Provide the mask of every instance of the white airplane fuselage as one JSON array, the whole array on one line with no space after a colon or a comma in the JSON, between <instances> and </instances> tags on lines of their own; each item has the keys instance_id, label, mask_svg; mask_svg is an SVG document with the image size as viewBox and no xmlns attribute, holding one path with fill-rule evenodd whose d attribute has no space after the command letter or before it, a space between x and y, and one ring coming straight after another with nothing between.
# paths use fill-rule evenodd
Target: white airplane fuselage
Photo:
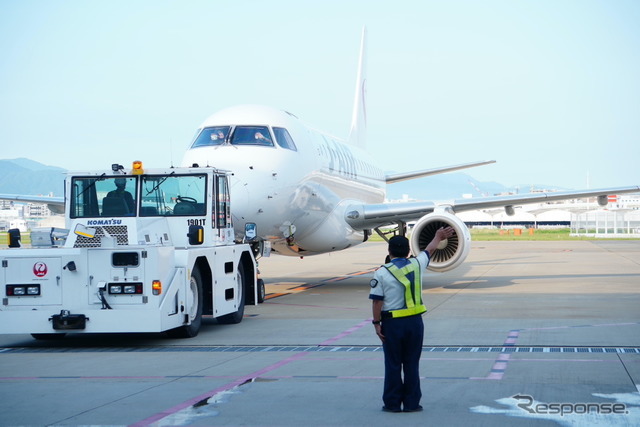
<instances>
[{"instance_id":1,"label":"white airplane fuselage","mask_svg":"<svg viewBox=\"0 0 640 427\"><path fill-rule=\"evenodd\" d=\"M382 203L385 196L384 173L365 152L357 147L311 129L287 112L264 106L246 105L224 109L209 117L199 129L195 139L183 158L182 165L214 166L234 172L230 182L231 206L236 235L242 237L246 223L256 223L259 238L272 242L272 248L281 254L298 256L324 253L343 249L366 241L363 230L354 230L345 220L345 209L352 203ZM267 139L272 144L241 141L239 135L258 130L268 132ZM296 146L287 148L282 146L281 128L286 130ZM213 128L226 132L225 138L212 141L207 135Z\"/></svg>"}]
</instances>

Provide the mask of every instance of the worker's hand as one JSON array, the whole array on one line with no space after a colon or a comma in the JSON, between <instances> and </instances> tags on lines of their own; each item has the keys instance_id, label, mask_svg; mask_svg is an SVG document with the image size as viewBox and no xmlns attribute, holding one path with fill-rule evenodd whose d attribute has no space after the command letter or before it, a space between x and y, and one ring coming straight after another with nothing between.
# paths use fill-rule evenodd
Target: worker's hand
<instances>
[{"instance_id":1,"label":"worker's hand","mask_svg":"<svg viewBox=\"0 0 640 427\"><path fill-rule=\"evenodd\" d=\"M440 239L440 240L444 240L449 238L453 236L455 234L455 230L450 226L446 227L442 227L436 231L436 237Z\"/></svg>"},{"instance_id":2,"label":"worker's hand","mask_svg":"<svg viewBox=\"0 0 640 427\"><path fill-rule=\"evenodd\" d=\"M385 339L384 335L382 333L380 324L376 324L374 325L377 336L379 337L382 343L384 343Z\"/></svg>"}]
</instances>

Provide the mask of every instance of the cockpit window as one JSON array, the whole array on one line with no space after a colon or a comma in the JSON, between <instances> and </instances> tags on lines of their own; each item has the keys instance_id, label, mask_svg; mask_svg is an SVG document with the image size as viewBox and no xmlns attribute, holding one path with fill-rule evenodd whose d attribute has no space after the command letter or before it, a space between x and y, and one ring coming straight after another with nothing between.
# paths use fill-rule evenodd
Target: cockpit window
<instances>
[{"instance_id":1,"label":"cockpit window","mask_svg":"<svg viewBox=\"0 0 640 427\"><path fill-rule=\"evenodd\" d=\"M297 148L293 140L288 131L284 128L277 127L273 127L273 131L275 136L276 141L280 147L292 150L297 152Z\"/></svg>"},{"instance_id":2,"label":"cockpit window","mask_svg":"<svg viewBox=\"0 0 640 427\"><path fill-rule=\"evenodd\" d=\"M250 145L273 146L271 135L267 126L236 126L230 140L232 145Z\"/></svg>"},{"instance_id":3,"label":"cockpit window","mask_svg":"<svg viewBox=\"0 0 640 427\"><path fill-rule=\"evenodd\" d=\"M224 144L228 137L230 129L230 126L217 126L215 127L204 128L197 136L196 139L192 145L192 148L207 146L213 146L220 145Z\"/></svg>"}]
</instances>

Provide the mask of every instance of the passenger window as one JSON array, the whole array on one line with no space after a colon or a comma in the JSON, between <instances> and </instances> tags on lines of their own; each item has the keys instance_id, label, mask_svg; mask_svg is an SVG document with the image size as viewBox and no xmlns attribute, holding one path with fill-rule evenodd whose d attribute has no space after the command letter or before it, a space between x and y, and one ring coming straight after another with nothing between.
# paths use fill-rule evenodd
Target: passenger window
<instances>
[{"instance_id":1,"label":"passenger window","mask_svg":"<svg viewBox=\"0 0 640 427\"><path fill-rule=\"evenodd\" d=\"M298 150L293 140L288 131L284 128L277 127L273 127L273 131L275 136L276 141L280 147L291 150L296 151Z\"/></svg>"},{"instance_id":2,"label":"passenger window","mask_svg":"<svg viewBox=\"0 0 640 427\"><path fill-rule=\"evenodd\" d=\"M200 147L205 146L215 146L224 144L228 137L230 129L230 126L218 126L216 127L204 128L197 136L193 144L192 143L192 148Z\"/></svg>"},{"instance_id":3,"label":"passenger window","mask_svg":"<svg viewBox=\"0 0 640 427\"><path fill-rule=\"evenodd\" d=\"M273 142L268 127L264 126L236 126L231 137L231 145L250 145L273 146Z\"/></svg>"}]
</instances>

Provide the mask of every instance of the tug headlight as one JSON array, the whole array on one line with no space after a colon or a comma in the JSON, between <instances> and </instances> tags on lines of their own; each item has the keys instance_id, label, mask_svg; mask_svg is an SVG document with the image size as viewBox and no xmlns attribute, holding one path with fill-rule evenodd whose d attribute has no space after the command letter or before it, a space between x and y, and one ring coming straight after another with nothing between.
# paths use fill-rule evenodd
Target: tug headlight
<instances>
[{"instance_id":1,"label":"tug headlight","mask_svg":"<svg viewBox=\"0 0 640 427\"><path fill-rule=\"evenodd\" d=\"M38 296L41 294L41 290L40 285L6 285L6 296Z\"/></svg>"},{"instance_id":2,"label":"tug headlight","mask_svg":"<svg viewBox=\"0 0 640 427\"><path fill-rule=\"evenodd\" d=\"M138 282L133 283L110 283L108 286L108 293L112 295L139 295L143 293L143 284Z\"/></svg>"}]
</instances>

